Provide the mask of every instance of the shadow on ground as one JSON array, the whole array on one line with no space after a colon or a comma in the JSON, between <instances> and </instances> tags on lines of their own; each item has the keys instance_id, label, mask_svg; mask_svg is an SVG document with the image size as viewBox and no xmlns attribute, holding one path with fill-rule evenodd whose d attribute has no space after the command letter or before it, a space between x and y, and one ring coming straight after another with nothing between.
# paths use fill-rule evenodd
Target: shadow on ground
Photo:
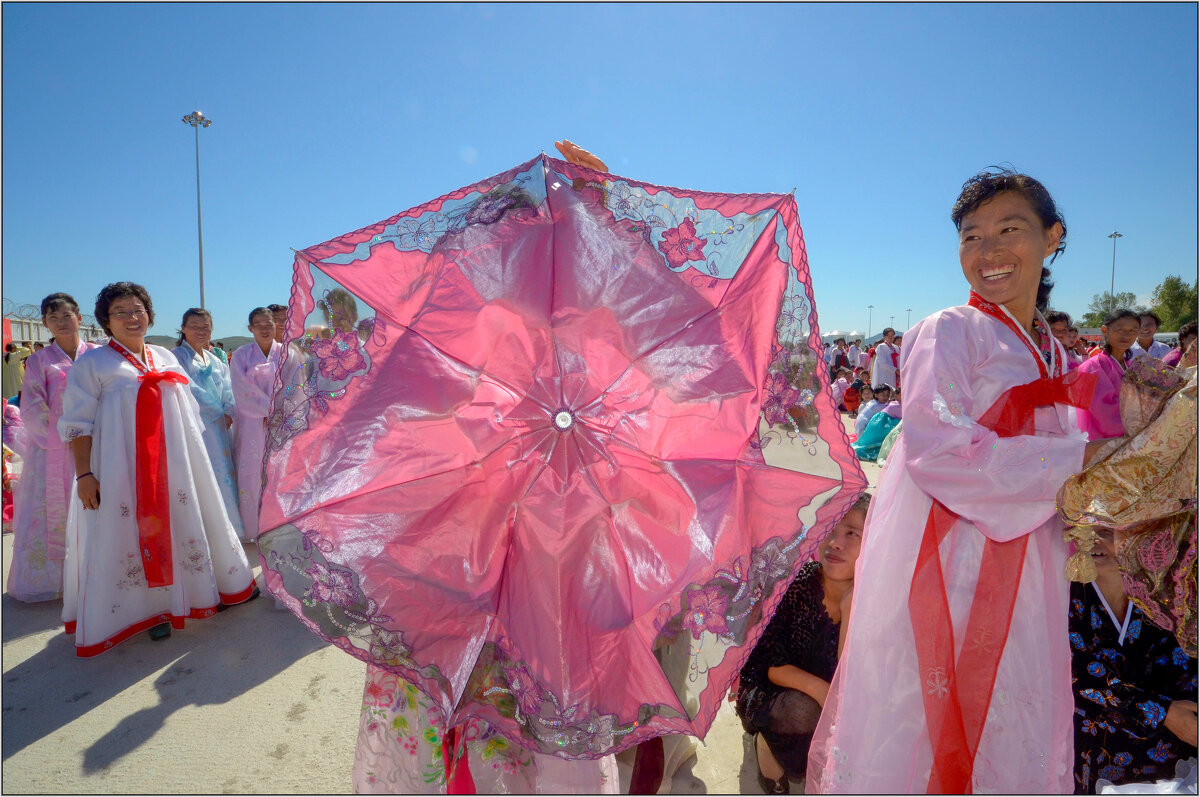
<instances>
[{"instance_id":1,"label":"shadow on ground","mask_svg":"<svg viewBox=\"0 0 1200 797\"><path fill-rule=\"evenodd\" d=\"M60 633L50 636L43 649L3 674L2 756L5 761L33 743L52 734L157 671L165 669L154 682L158 704L129 715L85 751L83 768L88 774L106 768L154 736L171 714L184 707L223 703L267 681L299 660L327 645L288 612L276 610L269 594L253 601L204 620L188 620L186 628L161 641L153 641L143 632L97 657L82 660L75 655L73 637ZM47 628L41 608L15 603L4 597L4 641ZM227 739L212 739L213 751L228 743ZM56 618L62 604L52 603L52 612Z\"/></svg>"}]
</instances>

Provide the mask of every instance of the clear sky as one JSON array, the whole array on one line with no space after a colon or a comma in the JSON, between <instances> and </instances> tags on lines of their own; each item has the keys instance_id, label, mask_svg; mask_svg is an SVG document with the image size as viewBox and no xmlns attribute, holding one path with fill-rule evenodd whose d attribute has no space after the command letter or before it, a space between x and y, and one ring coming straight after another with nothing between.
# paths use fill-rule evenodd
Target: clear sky
<instances>
[{"instance_id":1,"label":"clear sky","mask_svg":"<svg viewBox=\"0 0 1200 797\"><path fill-rule=\"evenodd\" d=\"M1007 163L1044 181L1068 220L1068 249L1055 265L1053 305L1078 316L1110 282L1113 229L1119 230L1115 288L1146 298L1168 273L1197 278L1197 8L1195 4L569 5L7 4L3 5L3 289L5 298L34 304L51 291L71 291L88 313L102 284L123 278L144 283L156 301L156 334L174 333L184 308L198 303L194 132L180 118L198 107L215 122L200 134L206 290L218 337L243 333L251 307L288 299L293 248L320 243L521 163L566 136L605 158L614 173L661 184L725 192L789 192L794 186L809 252L821 329L865 332L893 322L897 329L967 297L949 212L963 180L985 166Z\"/></svg>"}]
</instances>

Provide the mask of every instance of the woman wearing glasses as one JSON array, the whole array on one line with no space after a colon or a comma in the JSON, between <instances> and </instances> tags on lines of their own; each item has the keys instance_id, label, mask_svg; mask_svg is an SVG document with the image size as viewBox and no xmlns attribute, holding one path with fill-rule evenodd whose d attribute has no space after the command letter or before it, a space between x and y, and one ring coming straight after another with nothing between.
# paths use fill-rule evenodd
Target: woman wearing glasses
<instances>
[{"instance_id":1,"label":"woman wearing glasses","mask_svg":"<svg viewBox=\"0 0 1200 797\"><path fill-rule=\"evenodd\" d=\"M145 335L154 318L151 299L143 286L123 281L105 286L97 297L95 315L111 341L80 356L69 371L58 432L73 450L77 499L69 509L63 591L63 618L67 633L74 633L77 656L95 656L144 629L156 640L169 635L171 626L182 629L185 619L209 617L222 605L241 603L255 596L253 573L230 522L203 443L198 408L183 371L169 350L145 343Z\"/></svg>"},{"instance_id":2,"label":"woman wearing glasses","mask_svg":"<svg viewBox=\"0 0 1200 797\"><path fill-rule=\"evenodd\" d=\"M254 340L238 348L231 357L230 370L237 413L235 432L236 466L238 481L238 502L246 539L256 539L259 533L258 515L261 501L262 473L266 439L266 425L276 373L283 351L282 345L275 341L275 325L272 312L264 307L258 307L250 312L248 328L254 336Z\"/></svg>"},{"instance_id":3,"label":"woman wearing glasses","mask_svg":"<svg viewBox=\"0 0 1200 797\"><path fill-rule=\"evenodd\" d=\"M57 423L62 411L68 373L77 357L97 345L79 340L79 330L82 318L77 302L67 293L54 293L42 300L42 322L53 336L54 343L30 356L26 362L21 407L27 442L22 473L14 498L14 552L7 590L12 597L25 602L53 600L61 597L67 511L73 492L74 475L70 450L58 437Z\"/></svg>"}]
</instances>

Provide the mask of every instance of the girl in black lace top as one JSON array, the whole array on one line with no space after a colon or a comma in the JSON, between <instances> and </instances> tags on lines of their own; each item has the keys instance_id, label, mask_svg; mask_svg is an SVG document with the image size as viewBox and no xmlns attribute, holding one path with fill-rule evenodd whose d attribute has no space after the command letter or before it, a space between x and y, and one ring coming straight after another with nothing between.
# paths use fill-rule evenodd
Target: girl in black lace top
<instances>
[{"instance_id":1,"label":"girl in black lace top","mask_svg":"<svg viewBox=\"0 0 1200 797\"><path fill-rule=\"evenodd\" d=\"M746 732L756 735L760 781L765 793L789 793L788 778L799 780L804 777L810 742L836 666L843 599L850 590L870 496L865 493L837 524L818 549L818 561L805 564L784 595L770 623L742 669L736 707Z\"/></svg>"}]
</instances>

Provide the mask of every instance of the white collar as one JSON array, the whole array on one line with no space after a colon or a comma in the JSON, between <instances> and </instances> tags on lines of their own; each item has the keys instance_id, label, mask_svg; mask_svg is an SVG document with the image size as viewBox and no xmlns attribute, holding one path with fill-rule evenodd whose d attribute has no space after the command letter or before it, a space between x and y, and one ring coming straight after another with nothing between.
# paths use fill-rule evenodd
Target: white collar
<instances>
[{"instance_id":1,"label":"white collar","mask_svg":"<svg viewBox=\"0 0 1200 797\"><path fill-rule=\"evenodd\" d=\"M1119 646L1123 645L1130 623L1134 606L1133 601L1128 601L1124 621L1120 623L1095 581L1091 585L1100 599L1109 617L1115 628L1119 631L1118 644Z\"/></svg>"}]
</instances>

